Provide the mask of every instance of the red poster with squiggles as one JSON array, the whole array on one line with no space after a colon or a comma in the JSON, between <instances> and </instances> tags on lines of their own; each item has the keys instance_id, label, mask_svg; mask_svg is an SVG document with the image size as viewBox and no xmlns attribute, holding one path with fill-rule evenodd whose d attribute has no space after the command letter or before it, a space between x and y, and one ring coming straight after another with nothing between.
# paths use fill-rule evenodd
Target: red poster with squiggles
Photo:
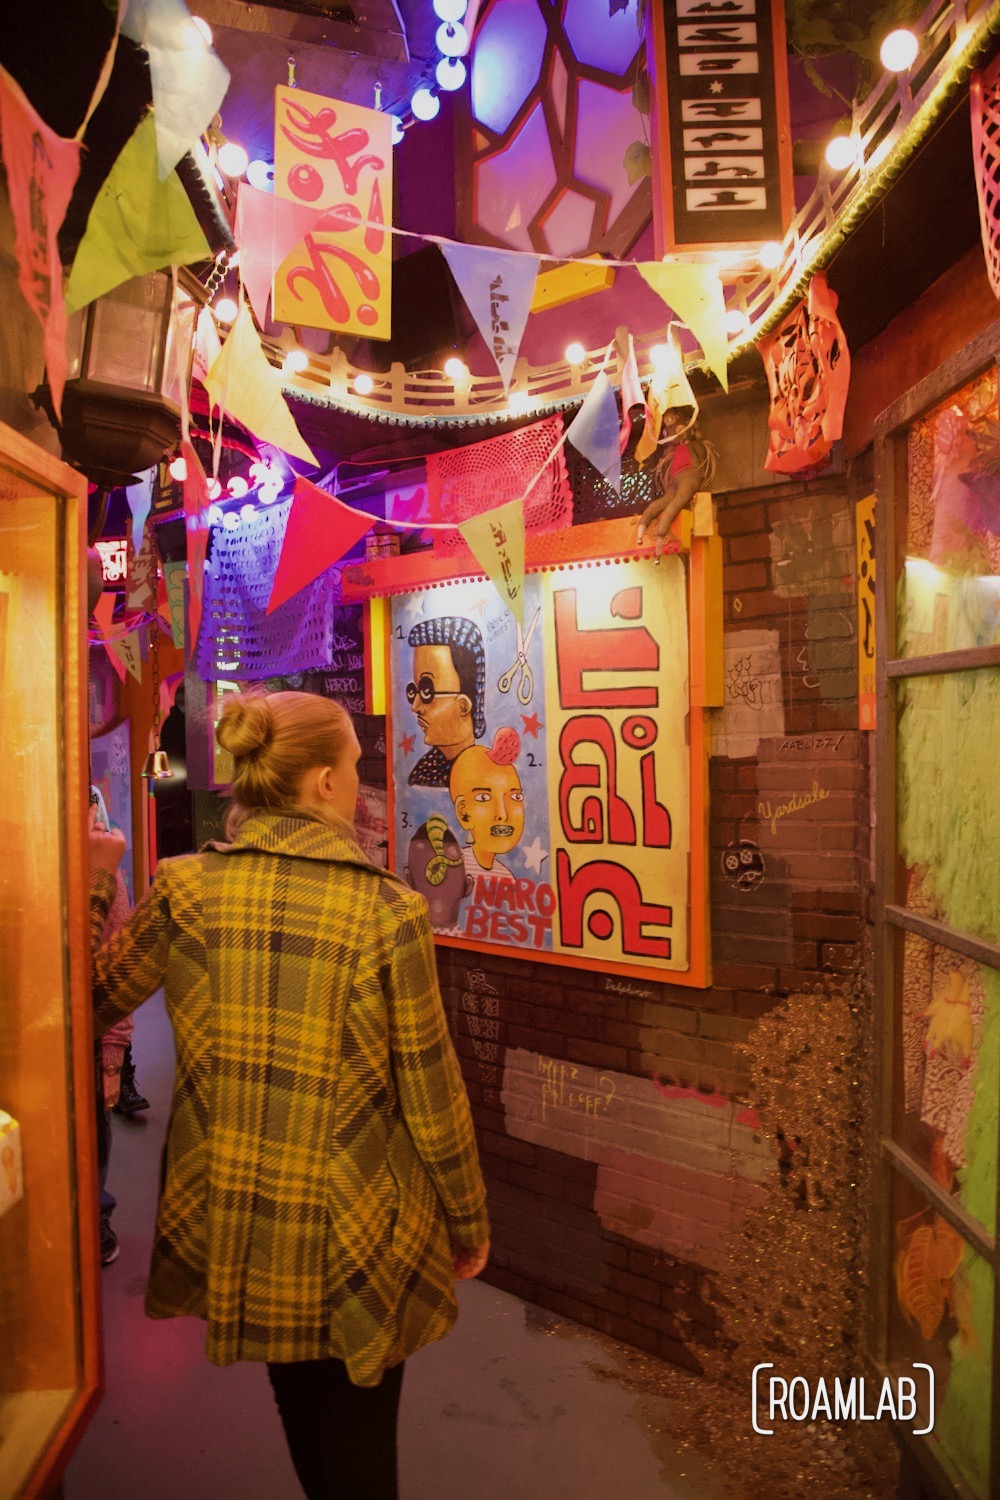
<instances>
[{"instance_id":1,"label":"red poster with squiggles","mask_svg":"<svg viewBox=\"0 0 1000 1500\"><path fill-rule=\"evenodd\" d=\"M302 326L350 332L377 339L390 338L391 236L379 227L391 216L392 190L391 117L379 111L282 86L275 90L275 192L280 196L327 212L274 273L274 319Z\"/></svg>"}]
</instances>

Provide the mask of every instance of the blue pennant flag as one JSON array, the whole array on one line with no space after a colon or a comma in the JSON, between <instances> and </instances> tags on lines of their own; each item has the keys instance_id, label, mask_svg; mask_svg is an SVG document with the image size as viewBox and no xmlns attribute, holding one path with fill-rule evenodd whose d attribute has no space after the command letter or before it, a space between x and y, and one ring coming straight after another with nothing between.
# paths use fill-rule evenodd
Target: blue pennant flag
<instances>
[{"instance_id":1,"label":"blue pennant flag","mask_svg":"<svg viewBox=\"0 0 1000 1500\"><path fill-rule=\"evenodd\" d=\"M602 370L596 378L580 410L567 430L567 439L602 475L618 494L621 489L621 456L619 438L620 423L615 393L607 376Z\"/></svg>"}]
</instances>

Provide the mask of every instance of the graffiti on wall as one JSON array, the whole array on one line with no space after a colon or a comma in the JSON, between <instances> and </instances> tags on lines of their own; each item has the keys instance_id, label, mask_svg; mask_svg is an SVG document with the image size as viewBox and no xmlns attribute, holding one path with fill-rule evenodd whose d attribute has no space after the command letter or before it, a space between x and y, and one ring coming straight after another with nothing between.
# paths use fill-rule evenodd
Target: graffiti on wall
<instances>
[{"instance_id":1,"label":"graffiti on wall","mask_svg":"<svg viewBox=\"0 0 1000 1500\"><path fill-rule=\"evenodd\" d=\"M781 666L778 631L773 630L739 630L726 633L724 639L725 704L714 725L712 754L736 758L755 754L761 737L784 734L785 726Z\"/></svg>"}]
</instances>

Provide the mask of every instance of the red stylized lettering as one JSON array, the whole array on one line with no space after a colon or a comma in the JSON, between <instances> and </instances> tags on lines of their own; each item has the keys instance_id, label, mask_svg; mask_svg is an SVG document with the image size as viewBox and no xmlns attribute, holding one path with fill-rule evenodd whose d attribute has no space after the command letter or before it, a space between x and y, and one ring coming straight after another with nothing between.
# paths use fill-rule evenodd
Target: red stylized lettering
<instances>
[{"instance_id":1,"label":"red stylized lettering","mask_svg":"<svg viewBox=\"0 0 1000 1500\"><path fill-rule=\"evenodd\" d=\"M617 760L614 733L607 721L596 715L575 716L564 725L559 741L559 751L563 769L559 787L560 822L564 836L571 843L611 843L632 845L636 844L636 828L631 809L617 793ZM580 788L601 787L602 774L600 765L576 760L573 753L583 744L592 744L604 755L607 771L607 833L605 837L604 803L599 796L586 796L582 799L579 824L573 823L570 805L571 795Z\"/></svg>"},{"instance_id":2,"label":"red stylized lettering","mask_svg":"<svg viewBox=\"0 0 1000 1500\"><path fill-rule=\"evenodd\" d=\"M656 784L655 755L651 750L640 759L640 769L642 793L643 843L646 847L670 848L672 841L672 824L668 808L657 799Z\"/></svg>"},{"instance_id":3,"label":"red stylized lettering","mask_svg":"<svg viewBox=\"0 0 1000 1500\"><path fill-rule=\"evenodd\" d=\"M599 671L625 674L631 683L637 673L658 672L660 659L659 646L646 627L641 625L596 629L581 629L578 622L577 589L557 590L554 595L557 664L560 701L562 708L599 708L658 707L659 697L657 685L587 689L584 684L584 673Z\"/></svg>"},{"instance_id":4,"label":"red stylized lettering","mask_svg":"<svg viewBox=\"0 0 1000 1500\"><path fill-rule=\"evenodd\" d=\"M610 861L596 860L584 864L575 874L571 874L569 854L560 848L556 853L556 863L561 943L566 947L583 949L584 909L591 896L601 896L616 909L620 926L622 952L627 955L670 960L672 944L668 936L647 936L643 929L648 926L672 927L672 907L643 901L639 882L629 869ZM597 904L587 920L588 932L601 942L611 938L615 929L614 917L604 904Z\"/></svg>"},{"instance_id":5,"label":"red stylized lettering","mask_svg":"<svg viewBox=\"0 0 1000 1500\"><path fill-rule=\"evenodd\" d=\"M329 256L341 261L352 271L363 296L376 300L380 293L380 281L372 268L354 254L340 247L327 243L318 243L311 233L305 236L303 242L310 260L309 266L296 266L288 273L287 284L289 291L300 300L302 295L297 289L298 283L303 280L315 287L329 316L337 322L347 322L350 316L350 307L325 259ZM368 327L377 322L378 313L370 304L364 303L357 310L357 319Z\"/></svg>"},{"instance_id":6,"label":"red stylized lettering","mask_svg":"<svg viewBox=\"0 0 1000 1500\"><path fill-rule=\"evenodd\" d=\"M357 127L333 135L332 131L337 119L336 110L326 106L315 114L298 101L286 101L287 117L294 130L287 123L281 126L282 132L289 141L305 154L335 163L345 191L351 196L356 195L361 172L368 166L379 172L385 165L382 158L373 154L358 156L369 144L369 132Z\"/></svg>"}]
</instances>

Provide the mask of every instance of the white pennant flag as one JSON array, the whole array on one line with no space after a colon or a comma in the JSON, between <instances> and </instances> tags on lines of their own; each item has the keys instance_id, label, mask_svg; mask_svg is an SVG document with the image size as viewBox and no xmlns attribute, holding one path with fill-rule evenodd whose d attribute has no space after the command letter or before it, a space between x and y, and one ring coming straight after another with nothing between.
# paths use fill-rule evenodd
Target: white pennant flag
<instances>
[{"instance_id":1,"label":"white pennant flag","mask_svg":"<svg viewBox=\"0 0 1000 1500\"><path fill-rule=\"evenodd\" d=\"M446 243L441 249L462 295L474 318L483 338L494 357L506 392L509 388L529 312L539 265L539 257L501 251L488 247Z\"/></svg>"}]
</instances>

